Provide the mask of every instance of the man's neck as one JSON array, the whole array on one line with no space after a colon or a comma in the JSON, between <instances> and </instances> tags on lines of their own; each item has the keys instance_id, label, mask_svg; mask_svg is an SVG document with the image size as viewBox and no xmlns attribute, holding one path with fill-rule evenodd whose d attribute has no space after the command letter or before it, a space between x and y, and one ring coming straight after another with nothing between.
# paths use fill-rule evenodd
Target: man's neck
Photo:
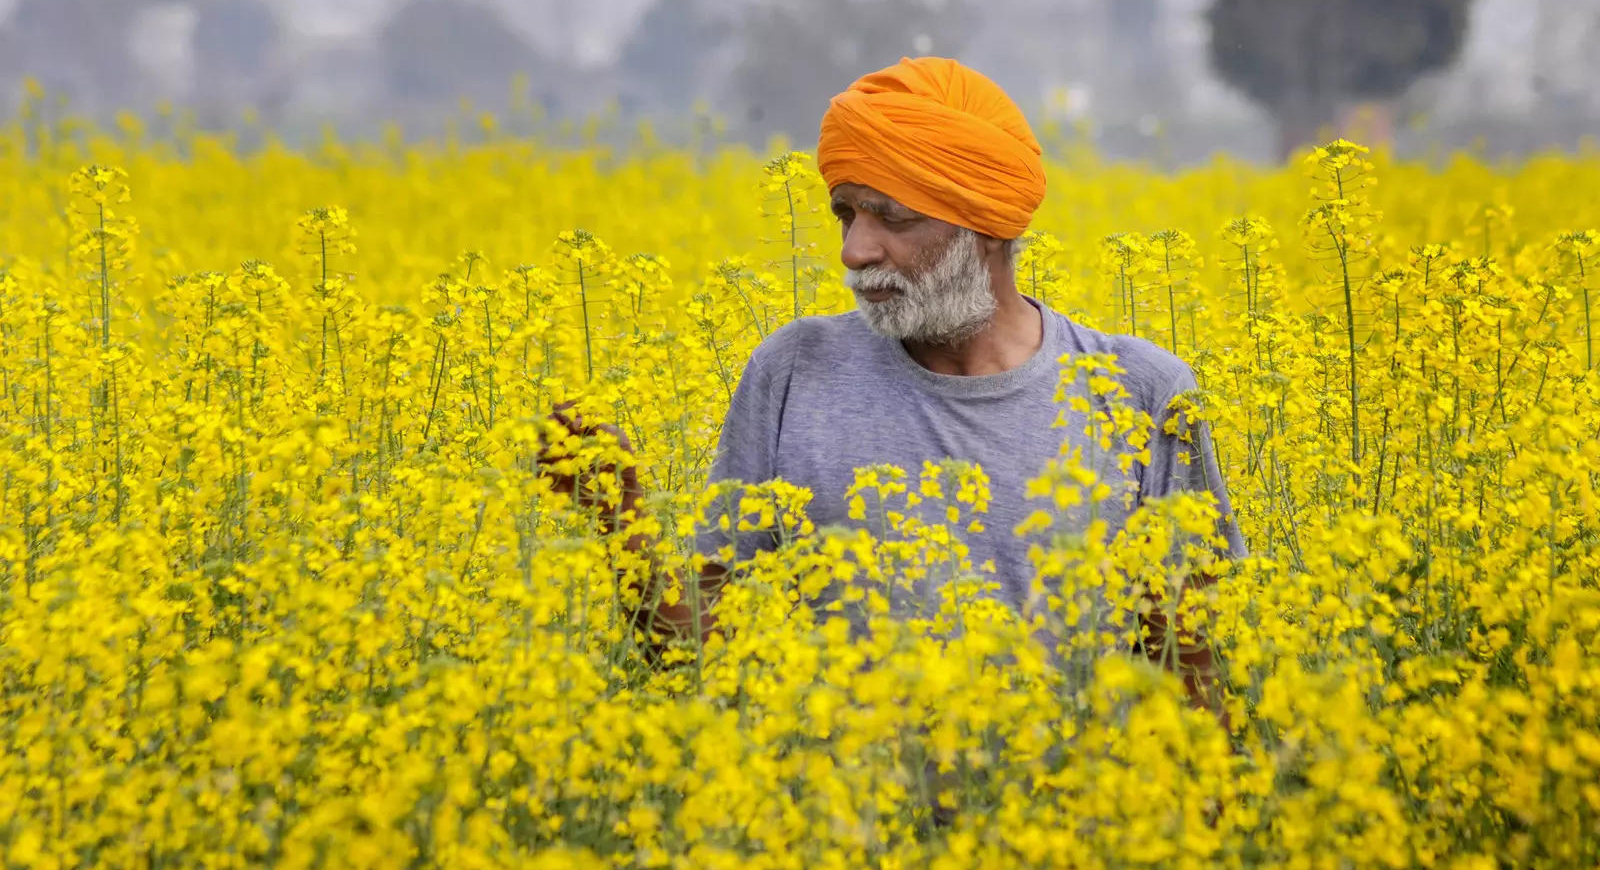
<instances>
[{"instance_id":1,"label":"man's neck","mask_svg":"<svg viewBox=\"0 0 1600 870\"><path fill-rule=\"evenodd\" d=\"M907 341L902 342L910 356L926 369L941 374L968 376L996 374L1018 367L1036 353L1042 344L1044 332L1042 314L1018 293L1012 281L1008 280L994 287L997 300L997 309L989 325L982 331L960 345L946 346Z\"/></svg>"}]
</instances>

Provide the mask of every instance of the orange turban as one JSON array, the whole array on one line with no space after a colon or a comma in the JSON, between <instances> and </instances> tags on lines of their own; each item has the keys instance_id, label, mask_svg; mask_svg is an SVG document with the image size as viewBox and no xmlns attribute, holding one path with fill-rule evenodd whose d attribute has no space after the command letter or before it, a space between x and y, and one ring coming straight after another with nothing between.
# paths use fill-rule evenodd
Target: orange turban
<instances>
[{"instance_id":1,"label":"orange turban","mask_svg":"<svg viewBox=\"0 0 1600 870\"><path fill-rule=\"evenodd\" d=\"M833 99L821 122L817 165L829 188L848 182L869 186L918 212L998 238L1011 239L1023 234L1046 191L1041 149L1020 109L995 82L951 59L926 57L910 59L862 77Z\"/></svg>"}]
</instances>

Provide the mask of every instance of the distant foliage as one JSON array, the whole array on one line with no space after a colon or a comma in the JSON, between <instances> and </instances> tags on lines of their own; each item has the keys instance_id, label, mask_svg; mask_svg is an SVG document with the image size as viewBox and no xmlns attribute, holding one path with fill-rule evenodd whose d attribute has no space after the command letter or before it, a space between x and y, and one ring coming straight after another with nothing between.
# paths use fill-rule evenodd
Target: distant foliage
<instances>
[{"instance_id":1,"label":"distant foliage","mask_svg":"<svg viewBox=\"0 0 1600 870\"><path fill-rule=\"evenodd\" d=\"M537 51L512 31L502 17L486 5L438 0L407 0L386 24L378 37L387 86L394 95L423 103L446 104L465 97L488 105L501 105L506 101L514 76L539 72L542 62Z\"/></svg>"},{"instance_id":2,"label":"distant foliage","mask_svg":"<svg viewBox=\"0 0 1600 870\"><path fill-rule=\"evenodd\" d=\"M1471 0L1214 0L1207 14L1211 28L1210 59L1218 74L1273 115L1278 122L1284 150L1314 141L1320 125L1334 122L1340 109L1354 100L1395 98L1421 76L1447 67L1459 53L1470 13Z\"/></svg>"},{"instance_id":3,"label":"distant foliage","mask_svg":"<svg viewBox=\"0 0 1600 870\"><path fill-rule=\"evenodd\" d=\"M811 141L815 136L818 121L830 98L863 73L893 64L903 56L933 55L958 57L981 10L970 0L779 0L770 3L752 4L742 17L738 37L743 56L732 79L737 103L725 110L736 123L756 134L780 133L796 137L796 141Z\"/></svg>"}]
</instances>

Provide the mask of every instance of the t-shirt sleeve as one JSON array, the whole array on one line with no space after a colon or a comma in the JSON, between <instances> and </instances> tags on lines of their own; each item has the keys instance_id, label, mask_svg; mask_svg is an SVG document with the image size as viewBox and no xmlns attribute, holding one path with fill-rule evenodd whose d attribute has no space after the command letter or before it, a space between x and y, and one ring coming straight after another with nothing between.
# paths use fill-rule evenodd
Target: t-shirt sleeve
<instances>
[{"instance_id":1,"label":"t-shirt sleeve","mask_svg":"<svg viewBox=\"0 0 1600 870\"><path fill-rule=\"evenodd\" d=\"M720 432L716 454L707 478L707 486L728 480L756 484L772 480L776 475L776 453L779 432L792 364L784 343L776 333L754 351L735 389ZM695 544L696 550L709 558L732 541L736 547L736 560L750 559L757 551L776 549L777 534L770 530L738 531L737 488L726 496L715 501L706 509L707 524L697 530ZM729 530L723 531L719 526L722 517L728 517Z\"/></svg>"},{"instance_id":2,"label":"t-shirt sleeve","mask_svg":"<svg viewBox=\"0 0 1600 870\"><path fill-rule=\"evenodd\" d=\"M1240 558L1248 553L1235 518L1217 457L1209 422L1195 419L1173 407L1173 401L1185 392L1197 388L1192 369L1185 363L1174 388L1150 411L1154 425L1149 445L1150 459L1140 482L1139 501L1187 491L1213 493L1220 511L1217 532L1225 547L1221 554L1230 558ZM1176 418L1175 426L1167 425Z\"/></svg>"}]
</instances>

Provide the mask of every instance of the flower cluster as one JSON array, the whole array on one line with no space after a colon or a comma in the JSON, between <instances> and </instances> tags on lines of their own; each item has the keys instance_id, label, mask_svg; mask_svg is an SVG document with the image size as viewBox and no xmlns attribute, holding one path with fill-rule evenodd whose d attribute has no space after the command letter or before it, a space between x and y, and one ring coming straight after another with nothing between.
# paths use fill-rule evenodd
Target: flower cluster
<instances>
[{"instance_id":1,"label":"flower cluster","mask_svg":"<svg viewBox=\"0 0 1600 870\"><path fill-rule=\"evenodd\" d=\"M1058 427L1078 431L1025 488L1030 515L1004 529L982 464L957 460L859 469L839 526L811 522L812 493L787 481L706 483L724 414L752 349L794 317L848 311L851 294L816 268L837 256L837 238L812 222L822 192L806 157L566 151L507 137L404 157L354 146L240 155L199 134L176 150L41 134L29 118L0 139L0 715L0 855L8 866L565 867L1571 867L1600 863L1600 382L1591 334L1596 283L1599 164L1591 155L1492 170L1463 159L1441 173L1337 141L1313 153L1310 211L1300 172L1219 162L1174 176L1063 165L1019 257L1018 287L1088 326L1136 334L1189 360L1199 386L1162 397L1131 393L1110 356L1059 359ZM1219 504L1200 492L1140 500L1135 481L1157 437L1191 445L1210 435L1249 554L1223 558ZM1034 572L1021 613L1001 602L993 563L975 564L966 541L975 533L1025 535ZM1190 703L1168 653L1205 640L1216 648L1219 715ZM646 594L714 610L717 632L669 642L649 634ZM698 534L714 523L737 544L715 555L732 568L713 596L696 584ZM558 403L609 429L576 435L547 416ZM1177 625L1168 650L1142 650L1141 620ZM637 473L645 495L621 513L623 473ZM740 542L759 534L775 544L741 560Z\"/></svg>"}]
</instances>

